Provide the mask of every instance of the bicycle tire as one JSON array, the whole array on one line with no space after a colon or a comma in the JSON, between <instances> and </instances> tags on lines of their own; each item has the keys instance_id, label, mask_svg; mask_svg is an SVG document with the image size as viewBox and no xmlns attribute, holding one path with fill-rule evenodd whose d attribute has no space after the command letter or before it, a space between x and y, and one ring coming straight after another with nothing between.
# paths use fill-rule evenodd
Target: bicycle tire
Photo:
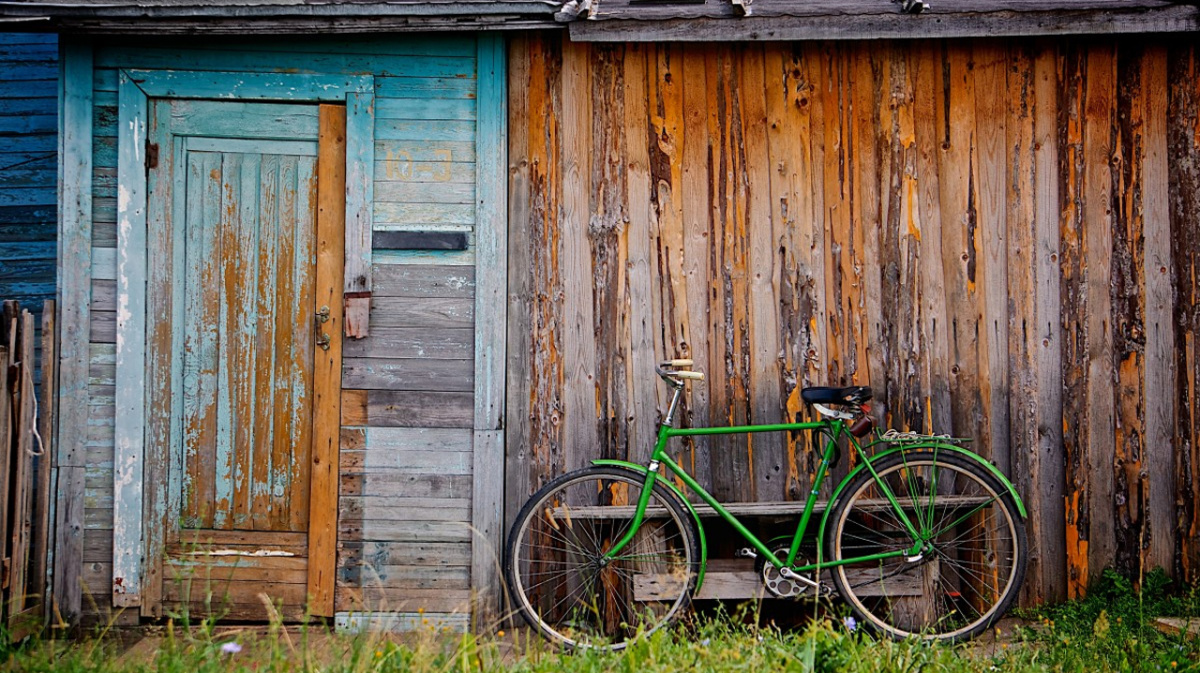
<instances>
[{"instance_id":1,"label":"bicycle tire","mask_svg":"<svg viewBox=\"0 0 1200 673\"><path fill-rule=\"evenodd\" d=\"M646 476L634 471L609 467L590 467L555 478L530 498L519 513L507 539L504 571L513 601L524 619L550 641L567 648L622 649L635 639L661 629L678 619L687 609L699 570L699 535L694 522L673 493L656 483L643 524L619 556L604 563L603 555L628 529Z\"/></svg>"},{"instance_id":2,"label":"bicycle tire","mask_svg":"<svg viewBox=\"0 0 1200 673\"><path fill-rule=\"evenodd\" d=\"M949 451L918 449L891 455L873 464L879 482L868 469L859 473L838 498L831 515L832 529L827 539L830 559L835 561L908 548L915 543L878 484L885 483L927 544L917 559L898 557L831 567L833 583L859 621L871 629L896 638L916 637L953 642L967 640L989 629L1004 614L1017 595L1024 578L1028 553L1025 527L1007 487L976 461Z\"/></svg>"}]
</instances>

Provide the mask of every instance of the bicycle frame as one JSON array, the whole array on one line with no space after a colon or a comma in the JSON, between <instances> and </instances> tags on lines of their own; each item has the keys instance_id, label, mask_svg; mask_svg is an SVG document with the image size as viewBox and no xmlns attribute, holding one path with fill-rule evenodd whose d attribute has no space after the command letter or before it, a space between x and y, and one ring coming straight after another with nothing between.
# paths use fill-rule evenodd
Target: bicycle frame
<instances>
[{"instance_id":1,"label":"bicycle frame","mask_svg":"<svg viewBox=\"0 0 1200 673\"><path fill-rule=\"evenodd\" d=\"M678 408L682 387L676 387L668 412L659 428L658 438L646 473L646 479L637 503L633 522L626 534L605 554L606 558L614 558L633 538L642 524L652 491L662 466L666 467L750 543L757 553L777 568L787 568L794 572L807 572L826 567L905 556L915 556L921 552L924 542L890 489L880 480L863 448L849 432L841 419L807 422L721 427L673 428L673 417ZM665 448L670 439L681 437L745 434L769 432L803 432L818 431L828 439L786 558L781 559L668 455ZM849 438L854 449L873 476L913 540L912 548L822 563L795 566L795 561L812 516L820 489L837 449L837 442L843 435Z\"/></svg>"}]
</instances>

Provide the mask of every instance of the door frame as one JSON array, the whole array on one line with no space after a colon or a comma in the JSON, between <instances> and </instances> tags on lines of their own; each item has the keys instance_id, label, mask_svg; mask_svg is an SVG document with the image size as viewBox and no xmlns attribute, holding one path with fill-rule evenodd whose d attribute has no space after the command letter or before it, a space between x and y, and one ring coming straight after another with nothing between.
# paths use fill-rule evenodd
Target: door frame
<instances>
[{"instance_id":1,"label":"door frame","mask_svg":"<svg viewBox=\"0 0 1200 673\"><path fill-rule=\"evenodd\" d=\"M169 514L165 489L168 450L163 442L148 442L147 386L154 383L148 375L147 246L147 169L151 148L147 137L149 98L212 99L236 101L336 103L345 104L345 162L342 217L344 235L332 237L342 243L342 286L360 290L361 278L370 278L371 209L373 201L374 126L374 78L370 76L336 76L200 71L120 70L118 88L119 122L118 146L116 391L113 474L114 503L112 600L115 607L139 607L144 616L160 616L163 536ZM318 539L319 549L309 549L310 581L314 615L332 614L336 526ZM312 490L328 494L331 482L336 513L337 468L326 458L321 466L314 465ZM318 552L322 567L313 571ZM340 324L341 301L336 304Z\"/></svg>"}]
</instances>

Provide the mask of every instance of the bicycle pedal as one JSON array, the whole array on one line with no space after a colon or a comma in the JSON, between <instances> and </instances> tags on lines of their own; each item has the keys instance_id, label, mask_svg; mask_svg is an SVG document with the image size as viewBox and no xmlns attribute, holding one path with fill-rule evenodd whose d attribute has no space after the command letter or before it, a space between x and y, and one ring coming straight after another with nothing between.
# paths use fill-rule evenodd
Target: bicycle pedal
<instances>
[{"instance_id":1,"label":"bicycle pedal","mask_svg":"<svg viewBox=\"0 0 1200 673\"><path fill-rule=\"evenodd\" d=\"M735 557L740 558L757 558L758 555L754 549L750 548L741 548L736 550Z\"/></svg>"}]
</instances>

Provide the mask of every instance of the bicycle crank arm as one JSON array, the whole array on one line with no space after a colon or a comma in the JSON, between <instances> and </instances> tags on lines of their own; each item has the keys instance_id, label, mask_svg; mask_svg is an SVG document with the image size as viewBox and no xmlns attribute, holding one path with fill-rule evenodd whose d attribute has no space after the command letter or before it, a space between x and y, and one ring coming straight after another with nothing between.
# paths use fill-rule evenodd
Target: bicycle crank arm
<instances>
[{"instance_id":1,"label":"bicycle crank arm","mask_svg":"<svg viewBox=\"0 0 1200 673\"><path fill-rule=\"evenodd\" d=\"M803 575L793 572L790 568L784 567L779 569L779 573L784 578L800 582L814 588L819 588L819 584L815 581Z\"/></svg>"}]
</instances>

